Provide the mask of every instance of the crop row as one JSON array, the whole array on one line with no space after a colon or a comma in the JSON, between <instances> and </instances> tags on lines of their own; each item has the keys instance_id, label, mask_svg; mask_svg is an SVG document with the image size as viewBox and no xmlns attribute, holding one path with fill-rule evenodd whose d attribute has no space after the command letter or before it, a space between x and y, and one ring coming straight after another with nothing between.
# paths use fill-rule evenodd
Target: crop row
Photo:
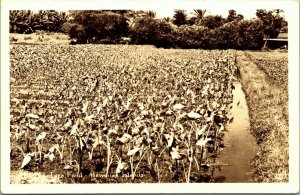
<instances>
[{"instance_id":1,"label":"crop row","mask_svg":"<svg viewBox=\"0 0 300 195\"><path fill-rule=\"evenodd\" d=\"M223 146L225 126L229 122L233 83L236 70L235 63L235 54L233 50L217 51L185 50L166 50L145 46L97 46L93 45L77 46L23 46L19 45L10 47L11 103L11 161L13 169L18 168L57 173L68 172L86 176L96 172L105 175L108 179L112 173L114 178L110 180L92 179L87 182L123 182L121 175L128 174L131 181L144 182L201 182L214 180L210 175L214 159ZM141 173L150 177L138 177Z\"/></svg>"},{"instance_id":2,"label":"crop row","mask_svg":"<svg viewBox=\"0 0 300 195\"><path fill-rule=\"evenodd\" d=\"M288 88L288 58L286 53L272 52L248 52L247 55L259 68L265 72L270 79L278 85L282 87L287 90Z\"/></svg>"}]
</instances>

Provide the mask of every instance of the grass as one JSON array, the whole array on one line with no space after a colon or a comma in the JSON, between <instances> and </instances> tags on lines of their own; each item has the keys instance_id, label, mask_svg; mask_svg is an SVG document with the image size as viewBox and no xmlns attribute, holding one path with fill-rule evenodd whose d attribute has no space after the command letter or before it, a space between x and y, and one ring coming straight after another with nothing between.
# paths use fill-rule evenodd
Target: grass
<instances>
[{"instance_id":1,"label":"grass","mask_svg":"<svg viewBox=\"0 0 300 195\"><path fill-rule=\"evenodd\" d=\"M265 73L259 69L256 65L247 58L243 52L238 52L238 58L237 60L241 75L241 80L249 108L249 113L252 133L256 138L259 145L259 150L253 161L254 171L254 182L288 182L289 167L288 162L289 158L288 153L288 138L289 134L288 123L288 98L286 90L273 84L267 77Z\"/></svg>"},{"instance_id":2,"label":"grass","mask_svg":"<svg viewBox=\"0 0 300 195\"><path fill-rule=\"evenodd\" d=\"M40 32L36 32L38 33L26 34L22 34L10 33L10 43L15 44L69 44L70 40L68 35L61 33L52 33Z\"/></svg>"},{"instance_id":3,"label":"grass","mask_svg":"<svg viewBox=\"0 0 300 195\"><path fill-rule=\"evenodd\" d=\"M270 80L270 82L277 83L275 84L282 87L286 90L286 94L288 94L288 57L287 53L281 52L257 52L251 51L253 52L247 52L246 55L248 57L257 65L259 69L263 71L267 75Z\"/></svg>"},{"instance_id":4,"label":"grass","mask_svg":"<svg viewBox=\"0 0 300 195\"><path fill-rule=\"evenodd\" d=\"M10 174L11 180L11 184L60 184L62 183L57 175L46 175L42 173L38 172L31 172L23 170L19 170L17 171L11 171L11 176Z\"/></svg>"}]
</instances>

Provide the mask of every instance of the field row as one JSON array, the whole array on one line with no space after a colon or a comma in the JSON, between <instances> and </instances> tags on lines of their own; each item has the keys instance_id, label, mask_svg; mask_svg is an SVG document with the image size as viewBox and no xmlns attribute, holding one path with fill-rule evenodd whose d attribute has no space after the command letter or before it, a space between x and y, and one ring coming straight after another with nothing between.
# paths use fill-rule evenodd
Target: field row
<instances>
[{"instance_id":1,"label":"field row","mask_svg":"<svg viewBox=\"0 0 300 195\"><path fill-rule=\"evenodd\" d=\"M259 68L259 69L263 70L266 74L275 84L280 86L286 90L287 92L288 88L288 57L286 53L280 52L247 52L247 57L249 57Z\"/></svg>"},{"instance_id":2,"label":"field row","mask_svg":"<svg viewBox=\"0 0 300 195\"><path fill-rule=\"evenodd\" d=\"M192 50L169 50L159 49L149 46L103 46L99 45L71 46L46 45L34 46L15 46L10 47L11 73L11 169L21 168L48 173L65 174L70 173L90 178L85 181L65 178L65 182L139 182L213 182L214 160L224 145L223 140L226 124L231 121L230 110L232 99L232 91L236 71L234 50L214 51ZM90 176L95 173L105 175L100 178ZM126 174L130 177L121 177Z\"/></svg>"}]
</instances>

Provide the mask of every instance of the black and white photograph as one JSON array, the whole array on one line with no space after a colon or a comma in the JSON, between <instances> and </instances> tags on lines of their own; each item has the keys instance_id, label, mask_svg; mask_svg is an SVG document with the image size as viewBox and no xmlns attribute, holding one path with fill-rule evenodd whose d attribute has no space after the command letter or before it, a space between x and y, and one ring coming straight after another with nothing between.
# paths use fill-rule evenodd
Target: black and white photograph
<instances>
[{"instance_id":1,"label":"black and white photograph","mask_svg":"<svg viewBox=\"0 0 300 195\"><path fill-rule=\"evenodd\" d=\"M295 1L261 3L248 1L238 3L234 1L217 1L210 3L203 1L167 1L163 4L156 1L138 2L128 0L117 6L112 3L103 3L78 1L75 6L69 1L49 1L49 6L29 0L30 4L4 1L1 10L1 81L1 184L3 193L39 192L82 193L126 192L153 193L180 192L184 193L267 192L279 193L288 192L299 192L299 18L299 3Z\"/></svg>"}]
</instances>

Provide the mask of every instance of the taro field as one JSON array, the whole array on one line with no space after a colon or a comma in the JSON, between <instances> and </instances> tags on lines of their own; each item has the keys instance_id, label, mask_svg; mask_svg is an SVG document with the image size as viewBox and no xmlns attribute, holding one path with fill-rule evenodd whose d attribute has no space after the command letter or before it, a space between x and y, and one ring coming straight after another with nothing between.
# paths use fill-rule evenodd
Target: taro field
<instances>
[{"instance_id":1,"label":"taro field","mask_svg":"<svg viewBox=\"0 0 300 195\"><path fill-rule=\"evenodd\" d=\"M11 170L22 170L62 175L63 183L139 183L143 182L156 183L214 182L213 173L217 167L212 163L222 150L226 133L226 126L232 119L230 112L233 97L232 92L236 79L235 50L169 50L159 49L149 46L136 46L120 45L116 46L98 45L10 45L10 52L10 158ZM71 175L78 177L67 177Z\"/></svg>"}]
</instances>

